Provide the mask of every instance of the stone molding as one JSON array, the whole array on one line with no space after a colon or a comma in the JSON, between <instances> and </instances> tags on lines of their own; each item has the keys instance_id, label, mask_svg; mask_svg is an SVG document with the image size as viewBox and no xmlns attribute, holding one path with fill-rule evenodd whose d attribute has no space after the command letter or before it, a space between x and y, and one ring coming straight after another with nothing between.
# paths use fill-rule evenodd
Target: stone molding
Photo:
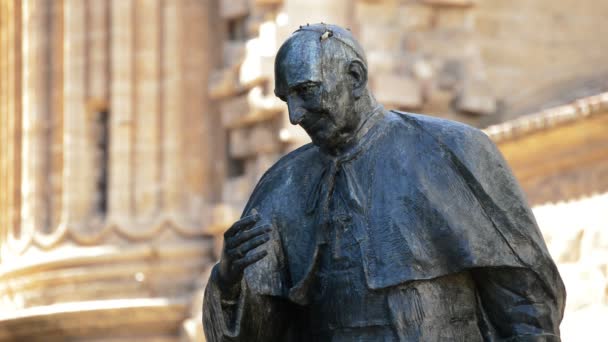
<instances>
[{"instance_id":1,"label":"stone molding","mask_svg":"<svg viewBox=\"0 0 608 342\"><path fill-rule=\"evenodd\" d=\"M493 140L497 143L519 138L540 131L546 130L555 126L597 115L608 115L608 92L580 99L565 105L552 108L528 115L509 121L499 124L490 126L484 129L484 132Z\"/></svg>"},{"instance_id":2,"label":"stone molding","mask_svg":"<svg viewBox=\"0 0 608 342\"><path fill-rule=\"evenodd\" d=\"M187 299L143 298L136 299L124 299L116 300L88 301L73 303L64 303L11 312L7 315L0 315L0 340L55 341L64 340L68 337L90 339L96 336L106 338L113 336L129 336L133 338L138 335L143 336L166 336L168 341L172 335L177 334L177 327L187 317Z\"/></svg>"},{"instance_id":3,"label":"stone molding","mask_svg":"<svg viewBox=\"0 0 608 342\"><path fill-rule=\"evenodd\" d=\"M6 247L16 254L21 254L26 251L29 247L34 246L44 250L50 250L65 242L71 242L81 246L87 246L100 245L111 237L115 236L125 240L136 242L149 241L159 237L163 232L168 231L172 232L183 238L199 237L209 235L203 228L203 225L188 225L168 217L158 219L155 223L143 225L131 224L123 224L115 222L110 222L99 225L100 229L95 229L95 231L90 233L81 232L75 225L61 224L52 233L48 234L36 230L23 239L9 239Z\"/></svg>"}]
</instances>

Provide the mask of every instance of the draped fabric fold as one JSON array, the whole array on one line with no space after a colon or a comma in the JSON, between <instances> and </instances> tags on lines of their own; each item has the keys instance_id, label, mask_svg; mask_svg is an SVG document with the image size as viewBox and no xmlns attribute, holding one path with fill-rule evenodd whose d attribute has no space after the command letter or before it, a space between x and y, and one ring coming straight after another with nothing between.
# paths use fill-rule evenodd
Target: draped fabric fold
<instances>
[{"instance_id":1,"label":"draped fabric fold","mask_svg":"<svg viewBox=\"0 0 608 342\"><path fill-rule=\"evenodd\" d=\"M349 207L361 215L364 210L363 200L364 199L362 187L358 182L354 171L349 162L357 158L374 139L378 137L379 130L369 132L372 127L383 117L383 107L376 108L370 117L363 124L359 131L360 140L343 154L338 156L332 156L325 154L320 154L321 159L324 166L317 179L307 197L306 206L306 213L310 215L316 212L319 218L318 223L322 226L326 226L329 212L329 204L333 195L336 191L337 179L341 177L343 189L340 189L340 193L349 204Z\"/></svg>"},{"instance_id":2,"label":"draped fabric fold","mask_svg":"<svg viewBox=\"0 0 608 342\"><path fill-rule=\"evenodd\" d=\"M523 195L509 169L491 141L482 132L458 123L411 114L384 112L371 117L359 139L343 155L331 156L312 145L304 146L283 158L265 174L254 191L243 213L245 217L255 209L274 229L271 243L263 247L270 255L246 269L245 276L251 307L258 307L257 298L276 303L286 303L294 314L281 321L297 332L309 331L297 324L308 321L295 318L299 309L308 307L314 298L321 262L334 241L330 234L342 218L349 219L355 246L359 248L366 286L371 291L388 291L423 282L434 283L440 278L492 269L491 276L500 283L516 274L522 274L538 285L532 294L524 284L518 291L524 299L514 296L497 296L498 291L485 281L477 284L489 288L484 303L492 303L488 326L504 332L505 336L545 335L558 336L564 305L565 289ZM409 338L407 329L396 320L395 326L405 341L442 340L424 337L439 333L433 319L417 316L428 323L419 324L420 334ZM513 301L542 314L542 320L535 321L516 314L509 323L499 317L514 308ZM269 323L257 314L242 322ZM268 341L243 335L241 341ZM441 329L457 335L462 333L455 325L453 330ZM451 313L443 308L425 311ZM287 337L279 340L296 341L301 340ZM400 293L393 300L401 300Z\"/></svg>"}]
</instances>

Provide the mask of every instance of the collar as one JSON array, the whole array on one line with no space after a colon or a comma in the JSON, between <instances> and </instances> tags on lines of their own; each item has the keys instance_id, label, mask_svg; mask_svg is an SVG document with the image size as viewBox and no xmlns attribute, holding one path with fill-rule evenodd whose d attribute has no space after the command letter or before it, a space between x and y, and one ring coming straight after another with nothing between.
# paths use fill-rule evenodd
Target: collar
<instances>
[{"instance_id":1,"label":"collar","mask_svg":"<svg viewBox=\"0 0 608 342\"><path fill-rule=\"evenodd\" d=\"M320 225L324 225L327 218L329 207L329 201L333 193L337 174L342 168L344 164L354 159L364 151L379 137L383 130L379 128L385 115L383 106L378 106L362 125L356 135L355 142L341 154L337 156L333 156L325 153L319 150L319 155L324 165L316 181L312 181L315 185L308 194L306 206L306 212L310 214L317 212ZM359 189L359 185L349 172L343 172L345 178L345 182L350 190ZM348 191L352 197L352 204L360 209L361 205L360 191Z\"/></svg>"},{"instance_id":2,"label":"collar","mask_svg":"<svg viewBox=\"0 0 608 342\"><path fill-rule=\"evenodd\" d=\"M336 167L341 165L343 163L353 159L365 149L377 136L380 130L371 130L384 116L384 106L379 105L373 109L372 114L368 116L355 134L354 138L352 140L341 154L335 156L327 153L317 147L319 150L321 158L325 164L335 164Z\"/></svg>"}]
</instances>

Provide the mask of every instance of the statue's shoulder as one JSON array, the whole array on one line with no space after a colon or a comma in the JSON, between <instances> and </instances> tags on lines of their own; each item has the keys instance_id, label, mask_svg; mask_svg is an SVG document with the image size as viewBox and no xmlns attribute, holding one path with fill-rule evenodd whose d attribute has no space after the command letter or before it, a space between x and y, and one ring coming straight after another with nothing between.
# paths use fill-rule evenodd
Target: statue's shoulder
<instances>
[{"instance_id":1,"label":"statue's shoulder","mask_svg":"<svg viewBox=\"0 0 608 342\"><path fill-rule=\"evenodd\" d=\"M314 166L316 158L318 160L318 150L312 143L308 143L285 155L278 160L273 166L268 169L260 179L256 187L256 190L271 187L276 189L278 184L285 185L290 184L292 179L297 179L298 175L297 172L304 172L307 168Z\"/></svg>"},{"instance_id":2,"label":"statue's shoulder","mask_svg":"<svg viewBox=\"0 0 608 342\"><path fill-rule=\"evenodd\" d=\"M312 143L308 143L288 153L282 157L271 167L267 171L262 178L275 177L297 170L305 163L308 162L318 154L318 150Z\"/></svg>"},{"instance_id":3,"label":"statue's shoulder","mask_svg":"<svg viewBox=\"0 0 608 342\"><path fill-rule=\"evenodd\" d=\"M390 111L397 115L407 124L415 128L437 140L451 149L458 151L464 148L468 149L474 146L484 146L492 143L487 135L481 130L463 123L455 121L426 115L392 110Z\"/></svg>"}]
</instances>

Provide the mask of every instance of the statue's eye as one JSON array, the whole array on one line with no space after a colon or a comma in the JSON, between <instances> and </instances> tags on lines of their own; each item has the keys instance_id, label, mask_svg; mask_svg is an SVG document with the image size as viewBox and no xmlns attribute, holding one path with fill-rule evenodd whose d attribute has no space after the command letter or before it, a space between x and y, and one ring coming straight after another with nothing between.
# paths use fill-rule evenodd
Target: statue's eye
<instances>
[{"instance_id":1,"label":"statue's eye","mask_svg":"<svg viewBox=\"0 0 608 342\"><path fill-rule=\"evenodd\" d=\"M304 97L313 95L315 91L316 91L318 87L316 84L312 83L301 84L297 89L297 93L298 92L300 96L304 96Z\"/></svg>"}]
</instances>

